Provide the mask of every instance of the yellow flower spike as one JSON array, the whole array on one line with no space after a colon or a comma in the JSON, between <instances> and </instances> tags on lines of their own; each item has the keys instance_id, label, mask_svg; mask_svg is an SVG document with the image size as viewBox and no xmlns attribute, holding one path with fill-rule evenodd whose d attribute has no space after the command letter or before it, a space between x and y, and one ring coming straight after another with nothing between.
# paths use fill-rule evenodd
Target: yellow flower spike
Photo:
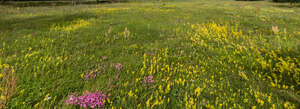
<instances>
[{"instance_id":1,"label":"yellow flower spike","mask_svg":"<svg viewBox=\"0 0 300 109\"><path fill-rule=\"evenodd\" d=\"M160 93L163 93L163 90L162 85L159 85L159 89L158 87Z\"/></svg>"},{"instance_id":2,"label":"yellow flower spike","mask_svg":"<svg viewBox=\"0 0 300 109\"><path fill-rule=\"evenodd\" d=\"M281 88L281 85L279 84L276 85L278 86L276 87Z\"/></svg>"},{"instance_id":3,"label":"yellow flower spike","mask_svg":"<svg viewBox=\"0 0 300 109\"><path fill-rule=\"evenodd\" d=\"M294 91L294 86L292 85L291 84L290 89Z\"/></svg>"},{"instance_id":4,"label":"yellow flower spike","mask_svg":"<svg viewBox=\"0 0 300 109\"><path fill-rule=\"evenodd\" d=\"M262 107L264 105L264 101L260 99L257 99L257 101Z\"/></svg>"},{"instance_id":5,"label":"yellow flower spike","mask_svg":"<svg viewBox=\"0 0 300 109\"><path fill-rule=\"evenodd\" d=\"M128 93L129 98L130 97L134 96L133 92L132 91L131 89Z\"/></svg>"},{"instance_id":6,"label":"yellow flower spike","mask_svg":"<svg viewBox=\"0 0 300 109\"><path fill-rule=\"evenodd\" d=\"M123 84L125 87L126 87L129 83L128 81Z\"/></svg>"},{"instance_id":7,"label":"yellow flower spike","mask_svg":"<svg viewBox=\"0 0 300 109\"><path fill-rule=\"evenodd\" d=\"M165 91L165 93L169 93L171 89L170 87L171 87L170 83L169 82Z\"/></svg>"},{"instance_id":8,"label":"yellow flower spike","mask_svg":"<svg viewBox=\"0 0 300 109\"><path fill-rule=\"evenodd\" d=\"M2 72L1 74L0 72L0 78L4 77L3 76Z\"/></svg>"},{"instance_id":9,"label":"yellow flower spike","mask_svg":"<svg viewBox=\"0 0 300 109\"><path fill-rule=\"evenodd\" d=\"M209 109L214 109L216 108L212 105L208 104L204 105Z\"/></svg>"},{"instance_id":10,"label":"yellow flower spike","mask_svg":"<svg viewBox=\"0 0 300 109\"><path fill-rule=\"evenodd\" d=\"M138 83L140 80L140 78L136 78L135 82Z\"/></svg>"},{"instance_id":11,"label":"yellow flower spike","mask_svg":"<svg viewBox=\"0 0 300 109\"><path fill-rule=\"evenodd\" d=\"M251 109L256 109L256 106L252 106Z\"/></svg>"},{"instance_id":12,"label":"yellow flower spike","mask_svg":"<svg viewBox=\"0 0 300 109\"><path fill-rule=\"evenodd\" d=\"M142 109L141 106L141 104L138 104L137 109Z\"/></svg>"},{"instance_id":13,"label":"yellow flower spike","mask_svg":"<svg viewBox=\"0 0 300 109\"><path fill-rule=\"evenodd\" d=\"M49 93L44 97L44 101L47 101L49 98L50 94Z\"/></svg>"},{"instance_id":14,"label":"yellow flower spike","mask_svg":"<svg viewBox=\"0 0 300 109\"><path fill-rule=\"evenodd\" d=\"M146 102L146 107L149 108L150 108L150 102L153 98L153 95L151 95L151 96Z\"/></svg>"},{"instance_id":15,"label":"yellow flower spike","mask_svg":"<svg viewBox=\"0 0 300 109\"><path fill-rule=\"evenodd\" d=\"M84 78L84 73L80 74L80 76L83 80Z\"/></svg>"},{"instance_id":16,"label":"yellow flower spike","mask_svg":"<svg viewBox=\"0 0 300 109\"><path fill-rule=\"evenodd\" d=\"M38 108L38 107L40 103L36 103L34 106L34 108Z\"/></svg>"},{"instance_id":17,"label":"yellow flower spike","mask_svg":"<svg viewBox=\"0 0 300 109\"><path fill-rule=\"evenodd\" d=\"M160 104L159 103L157 99L156 99L151 107L152 108L156 105Z\"/></svg>"},{"instance_id":18,"label":"yellow flower spike","mask_svg":"<svg viewBox=\"0 0 300 109\"><path fill-rule=\"evenodd\" d=\"M197 87L194 92L196 96L199 96L203 89L199 87Z\"/></svg>"},{"instance_id":19,"label":"yellow flower spike","mask_svg":"<svg viewBox=\"0 0 300 109\"><path fill-rule=\"evenodd\" d=\"M122 98L122 102L126 102L125 98Z\"/></svg>"},{"instance_id":20,"label":"yellow flower spike","mask_svg":"<svg viewBox=\"0 0 300 109\"><path fill-rule=\"evenodd\" d=\"M287 85L283 85L282 88L284 89L288 89L288 86Z\"/></svg>"},{"instance_id":21,"label":"yellow flower spike","mask_svg":"<svg viewBox=\"0 0 300 109\"><path fill-rule=\"evenodd\" d=\"M268 102L271 103L271 99L272 95L268 96Z\"/></svg>"},{"instance_id":22,"label":"yellow flower spike","mask_svg":"<svg viewBox=\"0 0 300 109\"><path fill-rule=\"evenodd\" d=\"M223 103L219 104L219 108L222 108L223 104L221 104Z\"/></svg>"},{"instance_id":23,"label":"yellow flower spike","mask_svg":"<svg viewBox=\"0 0 300 109\"><path fill-rule=\"evenodd\" d=\"M276 108L275 104L272 104L272 107L269 109L276 109Z\"/></svg>"},{"instance_id":24,"label":"yellow flower spike","mask_svg":"<svg viewBox=\"0 0 300 109\"><path fill-rule=\"evenodd\" d=\"M287 101L287 102L284 103L284 107L287 109L296 109L296 108L295 104L291 104L291 103Z\"/></svg>"},{"instance_id":25,"label":"yellow flower spike","mask_svg":"<svg viewBox=\"0 0 300 109\"><path fill-rule=\"evenodd\" d=\"M111 104L111 103L110 99L107 99L107 102Z\"/></svg>"},{"instance_id":26,"label":"yellow flower spike","mask_svg":"<svg viewBox=\"0 0 300 109\"><path fill-rule=\"evenodd\" d=\"M0 98L1 100L5 100L5 96L1 95Z\"/></svg>"},{"instance_id":27,"label":"yellow flower spike","mask_svg":"<svg viewBox=\"0 0 300 109\"><path fill-rule=\"evenodd\" d=\"M246 80L248 80L248 79L247 75L243 72L239 72L239 74L238 72L239 76Z\"/></svg>"}]
</instances>

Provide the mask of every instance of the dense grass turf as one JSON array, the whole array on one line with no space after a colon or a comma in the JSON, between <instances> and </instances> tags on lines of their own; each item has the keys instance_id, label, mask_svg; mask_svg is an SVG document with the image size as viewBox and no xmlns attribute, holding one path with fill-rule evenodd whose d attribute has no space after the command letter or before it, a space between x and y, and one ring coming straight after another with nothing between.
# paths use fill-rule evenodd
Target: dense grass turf
<instances>
[{"instance_id":1,"label":"dense grass turf","mask_svg":"<svg viewBox=\"0 0 300 109\"><path fill-rule=\"evenodd\" d=\"M70 95L101 91L107 96L103 108L228 108L299 108L300 100L299 96L300 48L300 8L286 8L281 5L263 1L253 2L242 2L222 0L199 0L198 1L172 2L119 3L113 4L46 7L16 7L0 6L0 71L1 83L7 83L1 86L1 103L5 103L7 108L76 108L80 105L65 104ZM13 77L16 71L16 81Z\"/></svg>"}]
</instances>

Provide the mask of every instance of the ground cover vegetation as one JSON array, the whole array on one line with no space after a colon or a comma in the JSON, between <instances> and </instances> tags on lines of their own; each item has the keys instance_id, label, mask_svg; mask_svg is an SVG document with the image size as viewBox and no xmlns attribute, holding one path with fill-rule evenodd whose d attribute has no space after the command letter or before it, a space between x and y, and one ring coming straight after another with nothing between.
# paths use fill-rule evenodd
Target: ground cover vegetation
<instances>
[{"instance_id":1,"label":"ground cover vegetation","mask_svg":"<svg viewBox=\"0 0 300 109\"><path fill-rule=\"evenodd\" d=\"M231 0L198 0L196 1L141 2L120 3L93 5L30 7L22 7L0 6L0 77L1 85L0 89L1 97L0 104L2 108L50 108L55 109L94 108L203 108L215 109L220 108L264 108L279 109L283 108L292 109L299 108L300 100L299 96L300 48L300 7L289 8L289 3L275 3L264 1L247 2Z\"/></svg>"}]
</instances>

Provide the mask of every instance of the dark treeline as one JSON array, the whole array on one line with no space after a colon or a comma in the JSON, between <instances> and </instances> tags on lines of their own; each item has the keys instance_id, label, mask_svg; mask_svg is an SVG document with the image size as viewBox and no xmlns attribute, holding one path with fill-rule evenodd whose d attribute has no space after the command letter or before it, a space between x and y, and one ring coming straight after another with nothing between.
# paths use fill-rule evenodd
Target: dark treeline
<instances>
[{"instance_id":1,"label":"dark treeline","mask_svg":"<svg viewBox=\"0 0 300 109\"><path fill-rule=\"evenodd\" d=\"M0 0L0 3L11 2L34 2L38 1L43 2L49 1L49 2L53 1L51 2L81 2L94 1L98 3L99 1L99 3L106 2L122 2L127 0Z\"/></svg>"},{"instance_id":2,"label":"dark treeline","mask_svg":"<svg viewBox=\"0 0 300 109\"><path fill-rule=\"evenodd\" d=\"M287 3L287 2L291 3L291 5L295 4L299 2L300 2L300 0L267 0L270 1L278 3ZM235 0L238 1L265 1L263 0Z\"/></svg>"},{"instance_id":3,"label":"dark treeline","mask_svg":"<svg viewBox=\"0 0 300 109\"><path fill-rule=\"evenodd\" d=\"M0 0L3 1L29 1L27 2L34 1L98 1L96 0ZM97 0L100 1L118 1L116 0Z\"/></svg>"}]
</instances>

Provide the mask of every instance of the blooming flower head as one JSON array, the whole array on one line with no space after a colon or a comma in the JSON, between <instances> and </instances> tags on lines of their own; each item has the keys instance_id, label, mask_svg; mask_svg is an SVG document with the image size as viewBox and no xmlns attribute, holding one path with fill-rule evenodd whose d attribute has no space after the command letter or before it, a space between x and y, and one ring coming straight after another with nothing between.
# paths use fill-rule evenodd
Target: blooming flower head
<instances>
[{"instance_id":1,"label":"blooming flower head","mask_svg":"<svg viewBox=\"0 0 300 109\"><path fill-rule=\"evenodd\" d=\"M107 56L103 56L103 60L106 60L108 57Z\"/></svg>"},{"instance_id":2,"label":"blooming flower head","mask_svg":"<svg viewBox=\"0 0 300 109\"><path fill-rule=\"evenodd\" d=\"M97 71L93 71L89 72L86 72L84 75L84 79L86 80L95 78L97 75Z\"/></svg>"},{"instance_id":3,"label":"blooming flower head","mask_svg":"<svg viewBox=\"0 0 300 109\"><path fill-rule=\"evenodd\" d=\"M155 80L154 80L152 75L144 77L143 84L145 85L149 85L155 83Z\"/></svg>"},{"instance_id":4,"label":"blooming flower head","mask_svg":"<svg viewBox=\"0 0 300 109\"><path fill-rule=\"evenodd\" d=\"M115 67L117 70L121 70L122 68L122 64L121 63L117 63L116 65L115 63Z\"/></svg>"},{"instance_id":5,"label":"blooming flower head","mask_svg":"<svg viewBox=\"0 0 300 109\"><path fill-rule=\"evenodd\" d=\"M68 100L66 100L66 103L69 105L79 105L79 106L84 108L85 109L88 107L93 108L99 107L97 108L99 108L105 105L105 102L104 102L107 98L107 96L100 91L94 93L88 92L84 93L80 96L77 96L73 94L70 95Z\"/></svg>"},{"instance_id":6,"label":"blooming flower head","mask_svg":"<svg viewBox=\"0 0 300 109\"><path fill-rule=\"evenodd\" d=\"M119 74L117 74L113 77L116 77L114 78L119 80Z\"/></svg>"}]
</instances>

